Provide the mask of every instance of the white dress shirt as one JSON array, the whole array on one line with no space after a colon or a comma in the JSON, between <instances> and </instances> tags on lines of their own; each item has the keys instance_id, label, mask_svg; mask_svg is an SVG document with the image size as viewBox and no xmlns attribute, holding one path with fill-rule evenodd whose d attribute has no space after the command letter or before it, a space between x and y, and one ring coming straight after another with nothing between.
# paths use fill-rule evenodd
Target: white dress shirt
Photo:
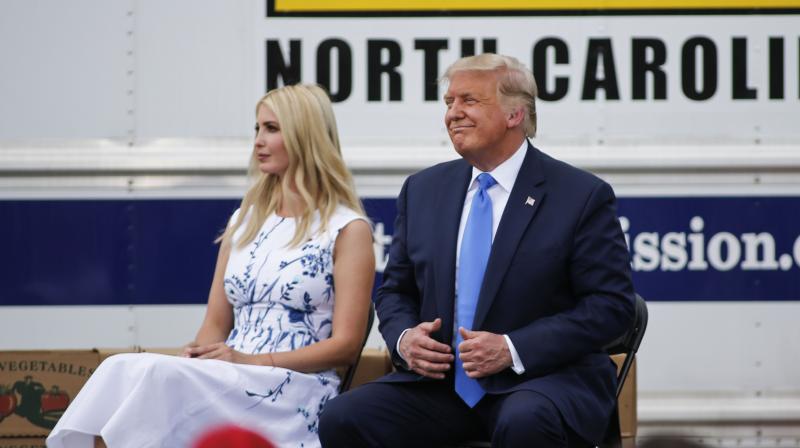
<instances>
[{"instance_id":1,"label":"white dress shirt","mask_svg":"<svg viewBox=\"0 0 800 448\"><path fill-rule=\"evenodd\" d=\"M486 191L492 202L492 242L495 236L506 205L527 151L528 140L523 140L522 144L512 156L488 173L494 178L497 183ZM460 222L457 242L456 265L456 285L458 284L457 278L463 234L471 208L473 198L478 189L477 177L483 172L473 166L471 179L464 203ZM512 357L512 369L518 374L524 373L525 369L517 352L509 336L504 334L505 339ZM456 301L458 300L458 292L456 286ZM454 332L459 331L454 327ZM457 301L455 309L457 310Z\"/></svg>"},{"instance_id":2,"label":"white dress shirt","mask_svg":"<svg viewBox=\"0 0 800 448\"><path fill-rule=\"evenodd\" d=\"M528 141L524 140L515 153L508 159L499 165L489 173L497 183L487 190L492 202L492 241L494 240L501 218L527 151ZM478 189L477 176L483 172L473 166L469 186L465 198L461 216L457 241L456 266L456 276L457 278L462 239L464 231L471 207L473 198ZM525 369L511 340L507 335L503 335L510 351L513 363L512 368L518 375L524 373ZM396 352L405 361L399 350L401 339L409 329L405 329L397 340ZM456 287L456 302L458 299L458 292ZM455 333L458 328L453 328ZM457 340L453 336L453 341Z\"/></svg>"}]
</instances>

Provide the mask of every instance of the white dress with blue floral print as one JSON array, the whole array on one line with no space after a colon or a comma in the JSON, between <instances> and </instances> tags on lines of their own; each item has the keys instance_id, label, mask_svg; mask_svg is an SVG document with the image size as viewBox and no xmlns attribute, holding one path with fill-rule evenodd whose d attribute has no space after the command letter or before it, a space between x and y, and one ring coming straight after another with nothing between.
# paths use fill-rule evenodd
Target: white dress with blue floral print
<instances>
[{"instance_id":1,"label":"white dress with blue floral print","mask_svg":"<svg viewBox=\"0 0 800 448\"><path fill-rule=\"evenodd\" d=\"M156 354L141 353L116 355L103 362L74 400L47 439L48 447L93 447L93 435L102 435L108 446L115 448L163 447L178 448L191 446L191 441L207 430L221 424L233 423L261 432L279 447L318 447L318 417L325 403L336 395L340 381L333 370L307 374L281 368L235 364L222 361L183 358ZM335 240L340 230L350 222L364 217L344 207L339 207L324 233L315 232L313 237L295 247L287 247L294 234L295 220L275 215L268 217L256 238L242 250L233 245L224 276L224 289L234 312L235 324L225 344L243 353L256 354L294 350L330 337L334 299L332 258ZM241 233L241 227L234 237L234 243Z\"/></svg>"}]
</instances>

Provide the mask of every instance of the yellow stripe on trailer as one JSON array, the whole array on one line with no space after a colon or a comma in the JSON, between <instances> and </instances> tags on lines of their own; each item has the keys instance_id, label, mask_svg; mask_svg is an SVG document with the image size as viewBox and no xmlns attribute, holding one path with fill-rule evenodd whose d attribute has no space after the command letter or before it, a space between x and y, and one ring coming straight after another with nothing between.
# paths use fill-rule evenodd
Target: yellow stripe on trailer
<instances>
[{"instance_id":1,"label":"yellow stripe on trailer","mask_svg":"<svg viewBox=\"0 0 800 448\"><path fill-rule=\"evenodd\" d=\"M700 10L718 9L722 10L779 9L791 9L800 7L800 0L495 0L491 1L481 0L407 0L403 1L373 0L340 0L335 2L328 0L275 0L275 12L350 12L354 11L367 12L399 11L408 12L421 12L444 11L461 12L497 11L606 10Z\"/></svg>"}]
</instances>

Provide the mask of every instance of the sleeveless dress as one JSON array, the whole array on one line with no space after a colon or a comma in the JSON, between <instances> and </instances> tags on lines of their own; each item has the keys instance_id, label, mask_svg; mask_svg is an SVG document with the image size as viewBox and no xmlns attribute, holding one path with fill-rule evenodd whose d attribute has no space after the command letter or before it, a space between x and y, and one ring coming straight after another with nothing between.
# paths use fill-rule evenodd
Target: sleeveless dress
<instances>
[{"instance_id":1,"label":"sleeveless dress","mask_svg":"<svg viewBox=\"0 0 800 448\"><path fill-rule=\"evenodd\" d=\"M327 401L337 394L339 379L333 370L308 374L277 367L257 366L145 353L112 355L97 368L46 440L50 448L93 447L93 437L100 434L110 448L187 447L204 432L219 425L233 423L261 433L279 447L318 447L318 417ZM295 219L273 215L268 217L255 239L242 250L235 245L245 226L237 230L224 277L224 288L236 320L225 344L236 350L250 354L291 351L330 337L334 302L333 263L334 244L340 230L350 222L364 217L340 205L323 233L315 232L319 227L318 218L312 226L312 237L296 247L287 247L295 231Z\"/></svg>"}]
</instances>

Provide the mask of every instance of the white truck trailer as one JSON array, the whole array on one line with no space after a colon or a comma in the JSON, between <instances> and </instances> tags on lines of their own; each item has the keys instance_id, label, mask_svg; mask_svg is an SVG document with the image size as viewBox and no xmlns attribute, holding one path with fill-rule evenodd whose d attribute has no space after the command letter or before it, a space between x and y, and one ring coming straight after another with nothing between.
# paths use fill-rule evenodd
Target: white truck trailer
<instances>
[{"instance_id":1,"label":"white truck trailer","mask_svg":"<svg viewBox=\"0 0 800 448\"><path fill-rule=\"evenodd\" d=\"M192 338L201 320L216 249L212 242L245 190L244 170L250 153L255 102L268 88L298 81L324 84L333 97L346 159L375 226L375 252L382 270L393 226L394 200L407 174L456 156L444 131L440 78L444 68L462 55L493 51L514 56L532 67L539 84L539 133L532 143L544 151L609 180L618 195L620 219L630 245L636 290L650 302L650 324L639 355L639 433L642 438L663 434L689 435L713 446L800 446L800 17L800 0L614 0L439 2L140 0L3 0L0 9L0 230L6 239L0 269L0 350L181 345ZM368 344L384 344L376 333Z\"/></svg>"}]
</instances>

